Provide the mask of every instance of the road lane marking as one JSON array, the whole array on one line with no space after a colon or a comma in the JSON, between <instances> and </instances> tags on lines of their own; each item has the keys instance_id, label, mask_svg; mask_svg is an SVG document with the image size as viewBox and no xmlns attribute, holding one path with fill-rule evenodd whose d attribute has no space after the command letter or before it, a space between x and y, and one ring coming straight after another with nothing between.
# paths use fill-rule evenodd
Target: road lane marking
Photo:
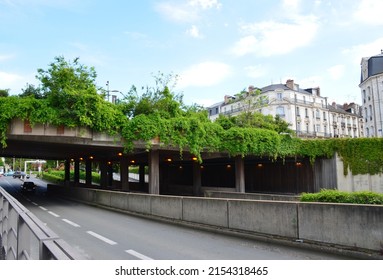
<instances>
[{"instance_id":1,"label":"road lane marking","mask_svg":"<svg viewBox=\"0 0 383 280\"><path fill-rule=\"evenodd\" d=\"M81 226L71 221L66 219L62 219L63 221L75 227L79 227Z\"/></svg>"},{"instance_id":2,"label":"road lane marking","mask_svg":"<svg viewBox=\"0 0 383 280\"><path fill-rule=\"evenodd\" d=\"M153 260L153 259L142 254L130 249L131 250L125 250L125 252L142 260Z\"/></svg>"},{"instance_id":3,"label":"road lane marking","mask_svg":"<svg viewBox=\"0 0 383 280\"><path fill-rule=\"evenodd\" d=\"M87 233L107 243L111 245L115 245L118 243L116 242L115 242L107 238L92 231L87 231Z\"/></svg>"},{"instance_id":4,"label":"road lane marking","mask_svg":"<svg viewBox=\"0 0 383 280\"><path fill-rule=\"evenodd\" d=\"M55 217L61 217L59 215L51 211L48 211L48 213Z\"/></svg>"},{"instance_id":5,"label":"road lane marking","mask_svg":"<svg viewBox=\"0 0 383 280\"><path fill-rule=\"evenodd\" d=\"M45 211L47 211L47 209L41 206L39 206L39 208Z\"/></svg>"},{"instance_id":6,"label":"road lane marking","mask_svg":"<svg viewBox=\"0 0 383 280\"><path fill-rule=\"evenodd\" d=\"M31 203L36 206L38 206L38 204L32 201Z\"/></svg>"}]
</instances>

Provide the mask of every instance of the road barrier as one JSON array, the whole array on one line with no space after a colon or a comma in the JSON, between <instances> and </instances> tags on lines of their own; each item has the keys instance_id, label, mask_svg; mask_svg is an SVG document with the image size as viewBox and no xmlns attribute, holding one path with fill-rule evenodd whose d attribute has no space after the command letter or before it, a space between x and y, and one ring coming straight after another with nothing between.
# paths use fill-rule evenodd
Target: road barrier
<instances>
[{"instance_id":1,"label":"road barrier","mask_svg":"<svg viewBox=\"0 0 383 280\"><path fill-rule=\"evenodd\" d=\"M70 246L47 227L35 216L14 198L7 193L4 189L0 187L0 249L1 247L0 259L13 260L70 260L81 259L81 256Z\"/></svg>"},{"instance_id":2,"label":"road barrier","mask_svg":"<svg viewBox=\"0 0 383 280\"><path fill-rule=\"evenodd\" d=\"M130 212L168 219L168 220L210 226L220 229L251 234L257 236L265 236L278 239L308 244L323 248L332 248L336 251L346 254L377 258L383 258L383 206L373 205L340 204L322 203L312 203L292 201L252 200L248 199L206 198L141 194L76 187L69 187L48 185L48 194L52 193L91 204Z\"/></svg>"}]
</instances>

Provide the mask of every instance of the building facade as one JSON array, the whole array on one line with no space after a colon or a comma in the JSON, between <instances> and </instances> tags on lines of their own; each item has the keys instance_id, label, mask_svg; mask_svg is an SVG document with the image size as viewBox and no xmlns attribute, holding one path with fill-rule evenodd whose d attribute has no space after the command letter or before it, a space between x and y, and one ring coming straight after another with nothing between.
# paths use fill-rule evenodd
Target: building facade
<instances>
[{"instance_id":1,"label":"building facade","mask_svg":"<svg viewBox=\"0 0 383 280\"><path fill-rule=\"evenodd\" d=\"M244 112L259 112L265 115L279 116L287 122L292 130L295 131L298 137L307 138L354 137L363 137L363 119L361 118L359 106L355 103L342 105L332 104L328 104L327 97L321 97L320 88L301 89L293 80L287 80L286 84L273 84L260 89L250 86L248 90L234 96L225 96L224 101L213 105L208 108L210 120L214 120L221 114L228 116L234 116Z\"/></svg>"},{"instance_id":2,"label":"building facade","mask_svg":"<svg viewBox=\"0 0 383 280\"><path fill-rule=\"evenodd\" d=\"M364 132L366 137L383 137L383 50L382 53L375 56L362 58L361 65L361 82L359 86L361 90L362 100L362 113L365 124Z\"/></svg>"}]
</instances>

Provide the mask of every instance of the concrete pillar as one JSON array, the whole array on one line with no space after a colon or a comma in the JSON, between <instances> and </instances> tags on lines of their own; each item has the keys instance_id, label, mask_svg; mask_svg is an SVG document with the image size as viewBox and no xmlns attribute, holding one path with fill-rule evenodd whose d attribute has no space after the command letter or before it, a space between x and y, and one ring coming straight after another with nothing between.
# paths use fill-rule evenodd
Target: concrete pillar
<instances>
[{"instance_id":1,"label":"concrete pillar","mask_svg":"<svg viewBox=\"0 0 383 280\"><path fill-rule=\"evenodd\" d=\"M107 162L105 161L101 161L100 164L100 185L102 188L106 188L108 184L108 176L107 178L108 173L108 169Z\"/></svg>"},{"instance_id":2,"label":"concrete pillar","mask_svg":"<svg viewBox=\"0 0 383 280\"><path fill-rule=\"evenodd\" d=\"M89 159L86 160L86 165L85 169L86 167L85 173L86 171L86 185L90 186L91 184L92 186L92 161Z\"/></svg>"},{"instance_id":3,"label":"concrete pillar","mask_svg":"<svg viewBox=\"0 0 383 280\"><path fill-rule=\"evenodd\" d=\"M74 170L74 182L75 186L79 183L80 179L80 161L76 159L74 163L75 163Z\"/></svg>"},{"instance_id":4,"label":"concrete pillar","mask_svg":"<svg viewBox=\"0 0 383 280\"><path fill-rule=\"evenodd\" d=\"M120 161L120 176L121 186L122 190L127 191L129 191L129 170L128 159L126 158L122 158Z\"/></svg>"},{"instance_id":5,"label":"concrete pillar","mask_svg":"<svg viewBox=\"0 0 383 280\"><path fill-rule=\"evenodd\" d=\"M64 178L65 182L69 182L70 180L70 163L71 163L70 159L69 159L65 161L65 175L64 175L65 177Z\"/></svg>"},{"instance_id":6,"label":"concrete pillar","mask_svg":"<svg viewBox=\"0 0 383 280\"><path fill-rule=\"evenodd\" d=\"M157 150L151 150L149 153L149 194L158 194L160 193L159 180L159 151Z\"/></svg>"},{"instance_id":7,"label":"concrete pillar","mask_svg":"<svg viewBox=\"0 0 383 280\"><path fill-rule=\"evenodd\" d=\"M108 171L107 178L107 185L108 187L112 187L113 185L113 164L112 162L108 162L107 167L107 173Z\"/></svg>"},{"instance_id":8,"label":"concrete pillar","mask_svg":"<svg viewBox=\"0 0 383 280\"><path fill-rule=\"evenodd\" d=\"M145 164L140 164L139 167L139 183L140 187L144 187L145 183Z\"/></svg>"},{"instance_id":9,"label":"concrete pillar","mask_svg":"<svg viewBox=\"0 0 383 280\"><path fill-rule=\"evenodd\" d=\"M198 196L201 194L201 167L199 163L197 162L193 162L193 195Z\"/></svg>"},{"instance_id":10,"label":"concrete pillar","mask_svg":"<svg viewBox=\"0 0 383 280\"><path fill-rule=\"evenodd\" d=\"M236 156L235 159L235 177L236 187L236 191L241 193L245 193L245 176L244 159L240 156Z\"/></svg>"}]
</instances>

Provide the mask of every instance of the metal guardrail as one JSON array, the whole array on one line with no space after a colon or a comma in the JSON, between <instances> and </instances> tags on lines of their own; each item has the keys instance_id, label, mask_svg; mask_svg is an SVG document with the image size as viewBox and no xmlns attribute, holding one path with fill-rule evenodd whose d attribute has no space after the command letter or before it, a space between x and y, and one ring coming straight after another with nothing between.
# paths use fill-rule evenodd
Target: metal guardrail
<instances>
[{"instance_id":1,"label":"metal guardrail","mask_svg":"<svg viewBox=\"0 0 383 280\"><path fill-rule=\"evenodd\" d=\"M19 202L0 187L0 259L11 260L72 260L81 259L81 256L63 240L59 238L56 234L47 227L35 216Z\"/></svg>"}]
</instances>

